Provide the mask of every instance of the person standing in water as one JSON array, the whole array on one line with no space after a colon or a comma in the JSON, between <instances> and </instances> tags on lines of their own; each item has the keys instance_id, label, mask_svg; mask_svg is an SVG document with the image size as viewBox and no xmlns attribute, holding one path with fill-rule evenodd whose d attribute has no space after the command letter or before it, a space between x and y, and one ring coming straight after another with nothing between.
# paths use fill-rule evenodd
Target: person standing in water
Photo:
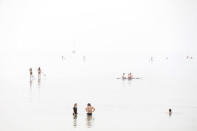
<instances>
[{"instance_id":1,"label":"person standing in water","mask_svg":"<svg viewBox=\"0 0 197 131\"><path fill-rule=\"evenodd\" d=\"M128 79L132 79L133 77L131 73L128 74Z\"/></svg>"},{"instance_id":2,"label":"person standing in water","mask_svg":"<svg viewBox=\"0 0 197 131\"><path fill-rule=\"evenodd\" d=\"M172 114L172 110L173 109L169 108L169 116L173 115Z\"/></svg>"},{"instance_id":3,"label":"person standing in water","mask_svg":"<svg viewBox=\"0 0 197 131\"><path fill-rule=\"evenodd\" d=\"M75 103L73 109L73 116L76 116L78 114L77 111L77 103Z\"/></svg>"},{"instance_id":4,"label":"person standing in water","mask_svg":"<svg viewBox=\"0 0 197 131\"><path fill-rule=\"evenodd\" d=\"M126 79L125 74L126 73L123 73L122 78L122 79Z\"/></svg>"},{"instance_id":5,"label":"person standing in water","mask_svg":"<svg viewBox=\"0 0 197 131\"><path fill-rule=\"evenodd\" d=\"M96 109L92 106L90 105L92 104L88 103L86 109L87 114L88 116L92 116L92 114L95 110Z\"/></svg>"},{"instance_id":6,"label":"person standing in water","mask_svg":"<svg viewBox=\"0 0 197 131\"><path fill-rule=\"evenodd\" d=\"M30 75L30 80L33 75L32 68L29 69Z\"/></svg>"},{"instance_id":7,"label":"person standing in water","mask_svg":"<svg viewBox=\"0 0 197 131\"><path fill-rule=\"evenodd\" d=\"M41 72L41 68L39 66L38 71L38 77L40 80Z\"/></svg>"}]
</instances>

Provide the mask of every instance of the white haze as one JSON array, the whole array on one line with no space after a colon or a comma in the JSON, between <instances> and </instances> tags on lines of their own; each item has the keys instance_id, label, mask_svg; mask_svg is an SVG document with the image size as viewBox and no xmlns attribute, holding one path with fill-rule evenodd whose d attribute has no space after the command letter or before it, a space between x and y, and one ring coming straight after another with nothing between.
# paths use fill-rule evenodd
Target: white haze
<instances>
[{"instance_id":1,"label":"white haze","mask_svg":"<svg viewBox=\"0 0 197 131\"><path fill-rule=\"evenodd\" d=\"M122 130L153 131L197 131L197 84L196 80L197 68L197 55L196 51L197 47L197 1L193 0L101 0L97 1L93 0L0 0L0 114L0 131L50 131L59 130L57 131L73 130L86 131L88 127L92 131L106 131L111 130L118 131ZM96 109L92 120L87 120L84 108L89 101ZM142 79L127 80L123 81L116 78L121 76L123 72L127 73L132 72L135 77L139 77ZM77 101L79 114L77 119L73 119L72 114L72 106ZM37 78L37 69L40 66L44 74L39 85ZM33 67L33 74L35 78L31 83L29 79L29 68ZM172 108L172 116L168 115L168 108ZM185 59L188 56L193 59Z\"/></svg>"}]
</instances>

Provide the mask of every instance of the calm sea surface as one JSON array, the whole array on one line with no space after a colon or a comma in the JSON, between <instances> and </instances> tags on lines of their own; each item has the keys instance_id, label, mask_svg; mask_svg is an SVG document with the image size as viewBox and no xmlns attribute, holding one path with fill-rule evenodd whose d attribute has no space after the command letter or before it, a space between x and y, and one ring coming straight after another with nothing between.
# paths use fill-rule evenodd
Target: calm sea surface
<instances>
[{"instance_id":1,"label":"calm sea surface","mask_svg":"<svg viewBox=\"0 0 197 131\"><path fill-rule=\"evenodd\" d=\"M89 54L84 57L76 53L77 54L64 55L64 59L59 55L46 54L26 55L7 55L1 55L0 92L0 131L53 131L55 130L60 131L73 130L86 131L87 129L95 131L105 131L112 130L117 131L124 130L129 131L133 130L146 131L197 131L197 82L196 78L197 70L197 59L186 59L185 56L167 56L153 56L153 60L149 61L151 56L145 55L124 54L98 55ZM97 109L92 117L87 117L85 111L86 103L90 103ZM127 73L132 72L134 77L138 77L142 79L127 80L117 79L123 72ZM72 113L72 108L74 103L78 103L78 114L77 118L73 118ZM30 82L29 75L29 68L32 67L35 79ZM37 69L40 66L43 72L43 74L38 82ZM168 108L172 108L173 113L169 117L168 112Z\"/></svg>"}]
</instances>

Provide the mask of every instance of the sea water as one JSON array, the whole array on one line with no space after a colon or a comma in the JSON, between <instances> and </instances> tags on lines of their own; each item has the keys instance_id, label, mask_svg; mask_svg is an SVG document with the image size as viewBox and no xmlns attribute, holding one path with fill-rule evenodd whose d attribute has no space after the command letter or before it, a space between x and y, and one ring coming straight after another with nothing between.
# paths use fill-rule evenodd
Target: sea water
<instances>
[{"instance_id":1,"label":"sea water","mask_svg":"<svg viewBox=\"0 0 197 131\"><path fill-rule=\"evenodd\" d=\"M150 56L143 54L139 55L131 54L102 54L98 55L90 54L84 56L76 54L65 55L63 60L61 55L57 54L15 54L5 54L1 55L0 92L0 131L41 131L45 130L50 131L59 130L57 131L74 130L84 131L88 129L95 131L121 130L154 131L158 130L165 131L197 131L197 98L196 94L197 88L196 75L197 59L186 59L183 55L171 56L159 56L155 55L151 61ZM92 117L87 117L85 110L87 103L91 103L96 109ZM123 73L131 73L140 79L125 80L119 79ZM77 118L73 118L72 114L72 110L74 103L78 103L78 114ZM38 79L37 68L41 66L42 73L40 82ZM33 74L34 78L30 80L29 71L30 66L33 68ZM172 115L167 114L170 107L172 110Z\"/></svg>"}]
</instances>

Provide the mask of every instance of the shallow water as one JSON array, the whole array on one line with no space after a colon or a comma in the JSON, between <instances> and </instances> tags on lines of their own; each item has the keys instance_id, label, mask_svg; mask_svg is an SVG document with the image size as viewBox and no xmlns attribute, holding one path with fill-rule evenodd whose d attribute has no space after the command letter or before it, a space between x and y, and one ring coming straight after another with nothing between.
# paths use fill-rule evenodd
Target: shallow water
<instances>
[{"instance_id":1,"label":"shallow water","mask_svg":"<svg viewBox=\"0 0 197 131\"><path fill-rule=\"evenodd\" d=\"M66 130L87 130L87 128L95 131L112 129L115 130L138 130L142 131L153 130L186 130L193 131L197 130L197 102L196 91L197 83L195 77L197 64L196 59L191 60L187 60L182 56L172 56L167 60L162 56L155 56L154 61L150 62L148 56L132 56L130 53L123 57L116 54L112 56L108 55L87 55L85 61L81 55L74 54L67 57L63 61L59 55L41 55L35 56L15 55L9 55L3 54L2 61L0 78L1 82L0 89L0 120L1 124L0 129L4 131L18 130L23 131L27 130L31 131L46 130L50 131L57 130L61 131ZM134 76L142 78L140 79L126 80L116 79L121 76L122 72L128 73L132 72ZM91 103L96 109L92 117L87 117L85 113L85 108L87 103ZM72 107L76 101L78 104L78 109L79 113L76 119L72 117ZM37 69L39 65L45 74L41 76L40 83L37 78ZM30 82L28 69L32 66L35 79ZM173 113L169 117L168 112L168 108L172 108Z\"/></svg>"}]
</instances>

